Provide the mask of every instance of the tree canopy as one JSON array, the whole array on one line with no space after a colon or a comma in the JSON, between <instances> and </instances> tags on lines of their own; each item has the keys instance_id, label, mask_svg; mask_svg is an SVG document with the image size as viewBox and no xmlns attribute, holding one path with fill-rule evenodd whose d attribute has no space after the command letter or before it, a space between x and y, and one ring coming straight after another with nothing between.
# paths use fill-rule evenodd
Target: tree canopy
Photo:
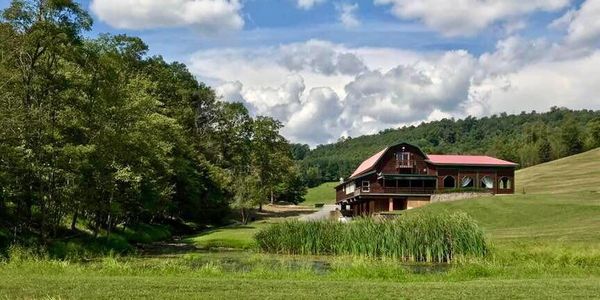
<instances>
[{"instance_id":1,"label":"tree canopy","mask_svg":"<svg viewBox=\"0 0 600 300\"><path fill-rule=\"evenodd\" d=\"M291 146L279 133L282 124L268 117L252 118L242 104L220 102L212 89L197 81L184 64L167 62L160 56L147 56L148 47L141 39L124 35L103 35L93 39L84 38L83 33L91 29L92 20L85 10L72 0L15 1L3 12L0 21L0 170L0 227L8 227L17 232L33 232L46 239L55 235L67 219L73 228L82 223L96 234L102 230L109 232L117 226L177 220L208 224L219 223L226 218L230 207L239 208L240 201L258 205L273 199L303 192L303 186L288 184L299 174L293 163Z\"/></svg>"}]
</instances>

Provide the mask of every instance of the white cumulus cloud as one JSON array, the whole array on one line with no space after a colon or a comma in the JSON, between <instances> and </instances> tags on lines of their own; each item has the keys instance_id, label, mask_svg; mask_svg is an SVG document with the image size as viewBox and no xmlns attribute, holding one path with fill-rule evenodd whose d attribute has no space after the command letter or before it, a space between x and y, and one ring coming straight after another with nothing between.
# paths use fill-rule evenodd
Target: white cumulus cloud
<instances>
[{"instance_id":1,"label":"white cumulus cloud","mask_svg":"<svg viewBox=\"0 0 600 300\"><path fill-rule=\"evenodd\" d=\"M575 47L593 47L600 44L600 1L596 0L588 0L581 4L580 10L570 10L562 17L554 21L551 25L553 27L566 27L568 32L566 39L567 43Z\"/></svg>"},{"instance_id":2,"label":"white cumulus cloud","mask_svg":"<svg viewBox=\"0 0 600 300\"><path fill-rule=\"evenodd\" d=\"M312 145L336 141L340 136L355 136L375 133L381 130L449 117L483 116L501 112L518 113L524 110L546 110L555 105L576 108L600 109L600 98L597 94L597 86L600 75L600 49L592 48L587 51L573 51L564 39L553 42L543 39L530 39L518 36L511 36L499 41L493 50L477 56L464 50L418 52L409 50L386 48L353 48L325 41L309 41L273 47L205 50L194 55L190 69L201 78L211 78L218 94L226 100L245 103L253 114L268 115L278 118L284 125L283 134L291 140Z\"/></svg>"},{"instance_id":3,"label":"white cumulus cloud","mask_svg":"<svg viewBox=\"0 0 600 300\"><path fill-rule=\"evenodd\" d=\"M283 133L291 139L298 142L311 144L326 143L337 138L343 128L340 123L342 121L339 117L343 109L338 95L331 89L327 87L312 88L303 103L301 108L292 115L286 123Z\"/></svg>"},{"instance_id":4,"label":"white cumulus cloud","mask_svg":"<svg viewBox=\"0 0 600 300\"><path fill-rule=\"evenodd\" d=\"M555 11L565 7L569 4L570 0L446 0L373 0L376 5L391 5L391 10L394 15L403 19L416 19L424 22L427 26L448 36L471 36L497 22L511 21L515 18L538 11Z\"/></svg>"},{"instance_id":5,"label":"white cumulus cloud","mask_svg":"<svg viewBox=\"0 0 600 300\"><path fill-rule=\"evenodd\" d=\"M237 0L112 0L92 0L90 9L103 21L116 28L125 29L142 29L189 26L193 27L202 32L210 33L242 29L244 21L240 14L243 5Z\"/></svg>"},{"instance_id":6,"label":"white cumulus cloud","mask_svg":"<svg viewBox=\"0 0 600 300\"><path fill-rule=\"evenodd\" d=\"M282 65L292 71L299 71L305 69L309 69L317 73L321 73L327 75L340 74L353 75L361 72L366 68L362 60L352 53L344 51L342 47L326 41L316 40L310 40L303 43L296 43L282 46L280 50L281 55L279 61Z\"/></svg>"}]
</instances>

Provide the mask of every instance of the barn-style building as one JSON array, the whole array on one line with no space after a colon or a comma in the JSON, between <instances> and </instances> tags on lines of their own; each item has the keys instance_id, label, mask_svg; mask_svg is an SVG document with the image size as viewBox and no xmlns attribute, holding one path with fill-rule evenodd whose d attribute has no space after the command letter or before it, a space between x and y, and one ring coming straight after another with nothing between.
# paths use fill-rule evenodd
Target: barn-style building
<instances>
[{"instance_id":1,"label":"barn-style building","mask_svg":"<svg viewBox=\"0 0 600 300\"><path fill-rule=\"evenodd\" d=\"M418 147L405 143L401 143L389 147L375 154L360 164L350 177L336 186L336 202L342 206L342 210L349 210L354 215L362 215L385 211L404 210L419 207L430 203L432 195L451 191L481 191L496 194L514 194L514 173L518 164L488 156L454 155L428 155L422 152Z\"/></svg>"}]
</instances>

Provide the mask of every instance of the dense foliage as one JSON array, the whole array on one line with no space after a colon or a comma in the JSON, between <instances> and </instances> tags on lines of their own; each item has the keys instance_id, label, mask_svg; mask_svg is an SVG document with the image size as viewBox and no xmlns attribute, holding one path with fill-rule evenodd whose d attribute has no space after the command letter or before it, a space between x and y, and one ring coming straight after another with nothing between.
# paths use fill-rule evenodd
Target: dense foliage
<instances>
[{"instance_id":1,"label":"dense foliage","mask_svg":"<svg viewBox=\"0 0 600 300\"><path fill-rule=\"evenodd\" d=\"M549 112L543 113L532 112L515 115L503 114L480 118L469 117L461 120L449 119L395 129L384 130L378 134L353 138L344 138L334 144L322 145L307 153L300 151L302 145L295 145L296 153L302 153L300 162L303 170L303 178L311 187L325 181L334 181L348 177L363 160L388 146L401 142L407 142L418 146L427 154L482 154L494 156L519 163L521 167L526 167L571 155L600 146L600 111L581 110L577 111L554 107Z\"/></svg>"},{"instance_id":2,"label":"dense foliage","mask_svg":"<svg viewBox=\"0 0 600 300\"><path fill-rule=\"evenodd\" d=\"M0 16L0 241L29 234L47 239L57 235L65 227L88 229L96 235L101 231L109 234L115 227L149 223L195 222L200 224L217 223L224 218L231 206L244 210L266 201L282 198L298 201L305 190L298 179L289 144L279 133L281 123L266 117L251 118L242 104L223 103L217 100L213 91L200 82L181 63L167 63L160 57L148 57L145 43L136 37L103 35L96 39L85 39L83 33L92 27L92 18L73 0L15 0Z\"/></svg>"},{"instance_id":3,"label":"dense foliage","mask_svg":"<svg viewBox=\"0 0 600 300\"><path fill-rule=\"evenodd\" d=\"M463 256L482 256L486 254L487 248L483 232L477 225L473 219L463 213L421 213L404 215L400 218L377 220L370 218L359 219L349 223L343 223L335 221L314 221L310 222L288 221L274 224L261 230L256 236L257 243L261 250L272 253L314 255L331 254L376 257L384 257L413 262L449 262Z\"/></svg>"}]
</instances>

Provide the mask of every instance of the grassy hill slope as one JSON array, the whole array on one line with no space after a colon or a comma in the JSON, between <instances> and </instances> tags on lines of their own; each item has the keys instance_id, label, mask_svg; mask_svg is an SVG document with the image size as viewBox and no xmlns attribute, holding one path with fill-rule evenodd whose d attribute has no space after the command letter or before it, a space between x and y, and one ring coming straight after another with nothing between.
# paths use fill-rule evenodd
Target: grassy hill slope
<instances>
[{"instance_id":1,"label":"grassy hill slope","mask_svg":"<svg viewBox=\"0 0 600 300\"><path fill-rule=\"evenodd\" d=\"M475 218L488 234L492 241L500 244L515 243L521 246L545 247L553 244L554 251L572 247L588 249L600 249L600 148L588 152L518 171L516 175L517 191L522 191L525 187L526 194L484 197L453 202L433 204L416 211L433 210L462 210ZM600 256L600 252L596 251L592 254Z\"/></svg>"},{"instance_id":2,"label":"grassy hill slope","mask_svg":"<svg viewBox=\"0 0 600 300\"><path fill-rule=\"evenodd\" d=\"M305 201L301 203L301 205L308 206L312 206L312 205L321 203L324 204L331 204L335 203L335 189L334 191L335 186L339 184L338 182L328 182L320 185L316 187L308 189L308 191L305 197Z\"/></svg>"},{"instance_id":3,"label":"grassy hill slope","mask_svg":"<svg viewBox=\"0 0 600 300\"><path fill-rule=\"evenodd\" d=\"M595 192L600 193L600 148L594 150L539 165L520 170L516 172L516 192L521 193L525 190L525 193L557 193L580 192Z\"/></svg>"},{"instance_id":4,"label":"grassy hill slope","mask_svg":"<svg viewBox=\"0 0 600 300\"><path fill-rule=\"evenodd\" d=\"M436 203L423 208L420 210L439 210L464 211L477 220L495 243L544 244L557 244L600 245L600 194L584 193L574 194L547 194L503 196L496 196L445 203Z\"/></svg>"}]
</instances>

